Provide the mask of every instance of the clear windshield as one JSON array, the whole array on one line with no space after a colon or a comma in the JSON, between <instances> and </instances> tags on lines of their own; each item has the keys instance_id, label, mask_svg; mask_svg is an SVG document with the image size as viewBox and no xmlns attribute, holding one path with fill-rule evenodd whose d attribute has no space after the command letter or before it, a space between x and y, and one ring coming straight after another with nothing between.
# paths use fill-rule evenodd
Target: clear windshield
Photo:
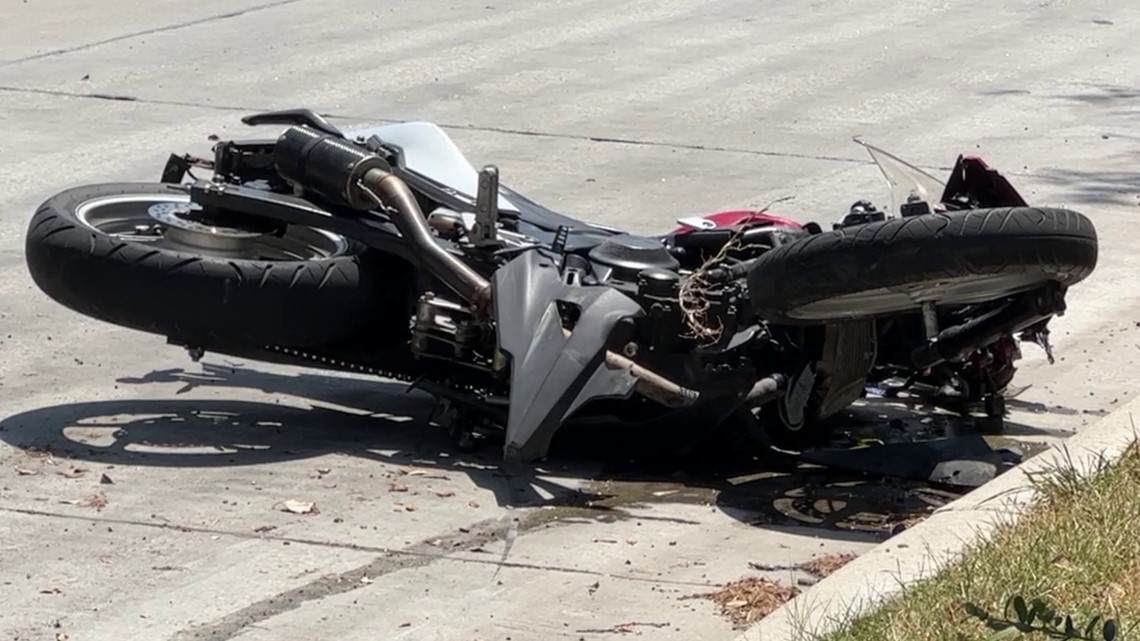
<instances>
[{"instance_id":1,"label":"clear windshield","mask_svg":"<svg viewBox=\"0 0 1140 641\"><path fill-rule=\"evenodd\" d=\"M916 197L928 203L933 211L940 203L945 187L945 183L919 168L881 149L855 138L855 142L863 146L868 152L886 179L891 193L891 214L899 215L901 206Z\"/></svg>"}]
</instances>

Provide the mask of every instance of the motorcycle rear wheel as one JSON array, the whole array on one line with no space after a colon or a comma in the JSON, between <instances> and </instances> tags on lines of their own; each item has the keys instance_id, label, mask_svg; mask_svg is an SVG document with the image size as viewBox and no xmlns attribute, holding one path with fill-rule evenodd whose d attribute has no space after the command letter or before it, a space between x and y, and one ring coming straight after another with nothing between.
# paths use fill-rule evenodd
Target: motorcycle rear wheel
<instances>
[{"instance_id":1,"label":"motorcycle rear wheel","mask_svg":"<svg viewBox=\"0 0 1140 641\"><path fill-rule=\"evenodd\" d=\"M1045 285L1052 280L1068 287L1088 277L1097 265L1098 241L1093 222L1078 212L1056 208L1017 207L935 213L877 222L821 233L775 248L759 258L748 274L749 297L760 316L774 323L813 324L879 317L916 310L926 301L939 305L961 305L989 301Z\"/></svg>"},{"instance_id":2,"label":"motorcycle rear wheel","mask_svg":"<svg viewBox=\"0 0 1140 641\"><path fill-rule=\"evenodd\" d=\"M35 284L53 300L78 313L120 326L199 344L238 343L243 345L305 347L348 338L367 328L377 312L374 277L362 264L363 247L335 234L296 225L270 230L263 223L247 222L230 227L187 219L188 195L162 183L91 184L69 189L47 199L31 218L25 243L26 263Z\"/></svg>"}]
</instances>

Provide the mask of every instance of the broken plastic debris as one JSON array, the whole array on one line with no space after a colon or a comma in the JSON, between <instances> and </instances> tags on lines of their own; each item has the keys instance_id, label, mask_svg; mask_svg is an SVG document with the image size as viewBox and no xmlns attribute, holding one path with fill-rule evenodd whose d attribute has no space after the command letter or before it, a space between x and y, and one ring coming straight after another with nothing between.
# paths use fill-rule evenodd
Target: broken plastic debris
<instances>
[{"instance_id":1,"label":"broken plastic debris","mask_svg":"<svg viewBox=\"0 0 1140 641\"><path fill-rule=\"evenodd\" d=\"M104 493L100 491L87 497L75 504L84 507L88 507L95 508L100 510L104 507L106 507L109 501Z\"/></svg>"},{"instance_id":2,"label":"broken plastic debris","mask_svg":"<svg viewBox=\"0 0 1140 641\"><path fill-rule=\"evenodd\" d=\"M310 501L286 500L280 504L283 510L295 514L311 514L318 513L318 511L315 503Z\"/></svg>"}]
</instances>

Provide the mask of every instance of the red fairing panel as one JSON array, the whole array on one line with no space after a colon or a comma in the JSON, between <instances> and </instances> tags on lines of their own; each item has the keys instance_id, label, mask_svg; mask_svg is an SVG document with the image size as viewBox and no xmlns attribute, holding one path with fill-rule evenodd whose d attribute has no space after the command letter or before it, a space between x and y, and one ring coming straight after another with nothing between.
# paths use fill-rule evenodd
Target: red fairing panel
<instances>
[{"instance_id":1,"label":"red fairing panel","mask_svg":"<svg viewBox=\"0 0 1140 641\"><path fill-rule=\"evenodd\" d=\"M744 210L734 210L710 214L701 218L714 222L717 228L729 228L746 223L764 223L796 229L802 228L801 224L793 220L763 212ZM681 235L695 230L691 227L682 225L673 231L673 235Z\"/></svg>"}]
</instances>

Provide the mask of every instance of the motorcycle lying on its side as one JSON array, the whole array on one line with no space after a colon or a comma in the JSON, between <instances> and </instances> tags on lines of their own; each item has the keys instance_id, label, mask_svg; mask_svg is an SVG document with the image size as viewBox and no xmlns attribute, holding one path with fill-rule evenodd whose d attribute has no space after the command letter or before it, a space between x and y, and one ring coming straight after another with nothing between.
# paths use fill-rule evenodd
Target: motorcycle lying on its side
<instances>
[{"instance_id":1,"label":"motorcycle lying on its side","mask_svg":"<svg viewBox=\"0 0 1140 641\"><path fill-rule=\"evenodd\" d=\"M1048 321L1064 312L1066 290L1089 276L1097 262L1097 236L1091 220L1072 210L1029 206L1003 177L977 158L959 157L946 183L868 145L892 188L895 202L884 212L863 201L830 230L760 211L732 211L679 220L680 228L658 236L639 235L559 214L501 184L494 165L477 170L438 126L416 121L343 132L309 109L248 115L245 124L283 126L277 138L216 142L212 159L172 154L158 183L78 185L52 196L33 214L26 239L26 261L36 286L60 304L95 319L164 337L199 358L205 351L268 362L370 374L409 382L438 399L438 418L462 445L489 429L502 435L506 459L528 461L547 456L555 432L572 418L601 417L639 425L679 425L698 433L732 425L782 447L805 448L827 437L828 419L862 397L867 385L893 376L948 385L968 397L998 396L1012 375L1018 336L1046 344Z\"/></svg>"}]
</instances>

